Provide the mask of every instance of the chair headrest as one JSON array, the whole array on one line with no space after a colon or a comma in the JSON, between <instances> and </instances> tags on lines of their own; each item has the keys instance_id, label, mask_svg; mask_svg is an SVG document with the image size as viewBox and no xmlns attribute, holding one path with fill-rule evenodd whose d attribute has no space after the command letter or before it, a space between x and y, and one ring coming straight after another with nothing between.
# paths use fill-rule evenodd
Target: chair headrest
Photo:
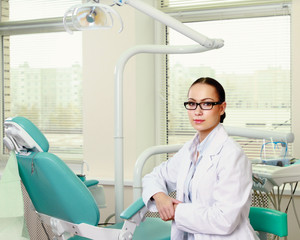
<instances>
[{"instance_id":1,"label":"chair headrest","mask_svg":"<svg viewBox=\"0 0 300 240\"><path fill-rule=\"evenodd\" d=\"M14 150L19 153L23 151L46 152L49 150L49 142L43 134L29 119L22 117L15 117L13 118L9 118L5 120L4 125L6 138L5 136L3 140L5 145L10 151Z\"/></svg>"}]
</instances>

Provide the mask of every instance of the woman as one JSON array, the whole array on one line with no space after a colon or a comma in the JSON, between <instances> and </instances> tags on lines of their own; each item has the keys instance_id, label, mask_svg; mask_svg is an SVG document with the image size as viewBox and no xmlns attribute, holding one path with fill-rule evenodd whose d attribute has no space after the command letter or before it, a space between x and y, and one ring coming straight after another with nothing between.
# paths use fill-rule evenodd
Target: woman
<instances>
[{"instance_id":1,"label":"woman","mask_svg":"<svg viewBox=\"0 0 300 240\"><path fill-rule=\"evenodd\" d=\"M171 240L214 239L247 240L258 239L248 219L251 200L252 178L251 165L240 146L229 137L222 124L225 117L225 92L221 84L212 78L200 78L191 85L188 94L188 101L184 103L187 110L190 122L197 132L193 139L185 144L174 156L154 169L151 173L143 177L143 200L150 211L158 211L163 221L172 220ZM177 199L171 198L168 193L176 190Z\"/></svg>"}]
</instances>

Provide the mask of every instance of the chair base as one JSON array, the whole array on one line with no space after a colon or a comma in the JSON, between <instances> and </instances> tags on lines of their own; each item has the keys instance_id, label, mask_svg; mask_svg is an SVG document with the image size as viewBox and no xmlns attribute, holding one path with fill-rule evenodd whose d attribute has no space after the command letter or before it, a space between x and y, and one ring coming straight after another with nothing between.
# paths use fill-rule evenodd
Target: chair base
<instances>
[{"instance_id":1,"label":"chair base","mask_svg":"<svg viewBox=\"0 0 300 240\"><path fill-rule=\"evenodd\" d=\"M139 225L136 229L133 236L133 240L170 240L171 226L171 221L166 222L161 220L160 218L146 218L146 220ZM119 223L106 227L108 228L121 229L123 225L123 223ZM75 237L70 238L70 240L86 240L89 238L86 238L78 236L73 236Z\"/></svg>"}]
</instances>

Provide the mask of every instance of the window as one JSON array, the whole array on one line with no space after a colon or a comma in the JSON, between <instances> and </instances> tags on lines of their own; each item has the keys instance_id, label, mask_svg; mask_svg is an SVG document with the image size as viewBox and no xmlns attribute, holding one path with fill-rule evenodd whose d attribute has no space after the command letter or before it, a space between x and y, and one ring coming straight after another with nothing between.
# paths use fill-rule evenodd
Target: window
<instances>
[{"instance_id":1,"label":"window","mask_svg":"<svg viewBox=\"0 0 300 240\"><path fill-rule=\"evenodd\" d=\"M65 32L62 25L62 17L65 11L72 5L82 2L78 0L74 1L66 0L58 1L34 0L30 1L11 0L2 2L2 7L1 36L3 48L3 62L2 67L4 71L2 82L3 92L2 121L8 117L25 116L38 126L48 139L50 146L50 151L61 157L65 161L74 162L82 162L83 154L82 119L82 40L80 31L71 35ZM13 25L18 29L12 28L4 28ZM53 21L57 26L53 28ZM38 22L40 26L36 27Z\"/></svg>"},{"instance_id":2,"label":"window","mask_svg":"<svg viewBox=\"0 0 300 240\"><path fill-rule=\"evenodd\" d=\"M166 98L166 136L168 144L174 144L183 143L190 138L195 132L190 126L186 111L183 106L190 84L199 77L208 76L217 79L225 87L227 104L225 125L287 132L291 132L291 94L290 63L290 18L289 14L264 14L260 17L234 17L230 19L230 14L237 16L233 9L225 11L226 19L211 21L208 9L206 13L210 21L197 20L196 14L190 16L182 14L186 20L193 18L193 21L184 23L192 28L205 35L212 38L221 38L225 40L225 46L220 49L197 54L181 55L169 55L167 59ZM250 158L256 158L260 156L261 141L237 138ZM193 42L171 29L168 29L168 44L175 45L194 44Z\"/></svg>"}]
</instances>

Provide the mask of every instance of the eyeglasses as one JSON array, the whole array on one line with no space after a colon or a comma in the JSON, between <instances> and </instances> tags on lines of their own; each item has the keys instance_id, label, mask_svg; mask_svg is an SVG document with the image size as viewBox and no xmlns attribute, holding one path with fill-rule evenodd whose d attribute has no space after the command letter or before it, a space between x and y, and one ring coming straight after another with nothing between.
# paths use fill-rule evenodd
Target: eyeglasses
<instances>
[{"instance_id":1,"label":"eyeglasses","mask_svg":"<svg viewBox=\"0 0 300 240\"><path fill-rule=\"evenodd\" d=\"M203 110L210 110L214 107L213 106L222 104L222 102L199 102L201 103L193 102L184 102L184 105L187 110L196 110L197 106L201 106L199 107Z\"/></svg>"}]
</instances>

